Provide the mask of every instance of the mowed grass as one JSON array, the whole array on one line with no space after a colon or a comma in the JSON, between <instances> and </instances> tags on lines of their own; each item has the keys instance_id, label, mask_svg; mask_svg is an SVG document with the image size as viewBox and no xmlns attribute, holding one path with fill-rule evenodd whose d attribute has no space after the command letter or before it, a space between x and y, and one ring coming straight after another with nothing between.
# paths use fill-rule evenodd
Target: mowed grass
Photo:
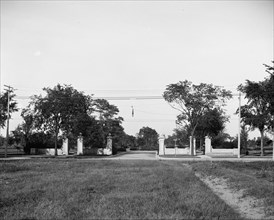
<instances>
[{"instance_id":1,"label":"mowed grass","mask_svg":"<svg viewBox=\"0 0 274 220\"><path fill-rule=\"evenodd\" d=\"M124 219L240 219L239 215L216 196L196 177L192 171L179 162L155 161L118 161L110 160L92 161L80 160L36 159L38 160L0 162L0 219Z\"/></svg>"},{"instance_id":2,"label":"mowed grass","mask_svg":"<svg viewBox=\"0 0 274 220\"><path fill-rule=\"evenodd\" d=\"M203 175L222 178L226 179L229 183L230 187L238 190L243 188L244 197L249 196L253 197L257 199L263 200L265 211L268 216L274 216L274 161L267 161L245 162L235 162L221 161L211 162L206 162L190 163L194 171L201 173Z\"/></svg>"}]
</instances>

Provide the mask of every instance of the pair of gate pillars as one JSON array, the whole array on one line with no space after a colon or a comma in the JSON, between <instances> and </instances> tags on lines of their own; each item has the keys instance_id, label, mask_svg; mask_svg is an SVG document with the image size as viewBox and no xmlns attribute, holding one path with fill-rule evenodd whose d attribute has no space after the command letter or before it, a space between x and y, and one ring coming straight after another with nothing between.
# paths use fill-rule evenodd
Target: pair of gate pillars
<instances>
[{"instance_id":1,"label":"pair of gate pillars","mask_svg":"<svg viewBox=\"0 0 274 220\"><path fill-rule=\"evenodd\" d=\"M160 136L158 140L159 144L159 155L165 155L166 148L165 147L164 142L165 138L163 134L162 136ZM193 146L192 145L192 136L190 136L190 147L189 154L191 154L191 148L193 147L193 150L195 156L196 154L196 140L197 139L193 138ZM176 147L175 149L175 155L176 153Z\"/></svg>"},{"instance_id":2,"label":"pair of gate pillars","mask_svg":"<svg viewBox=\"0 0 274 220\"><path fill-rule=\"evenodd\" d=\"M77 140L77 155L82 155L83 153L83 137L81 136L79 136ZM64 139L62 147L63 155L69 155L68 144L68 138L67 138L65 139Z\"/></svg>"},{"instance_id":3,"label":"pair of gate pillars","mask_svg":"<svg viewBox=\"0 0 274 220\"><path fill-rule=\"evenodd\" d=\"M98 149L97 154L108 155L112 155L113 151L112 150L112 138L110 133L107 138L107 144L106 148L102 148ZM83 137L80 135L77 140L77 155L83 155ZM69 154L68 145L68 138L65 138L63 142L62 149L63 155L67 155Z\"/></svg>"}]
</instances>

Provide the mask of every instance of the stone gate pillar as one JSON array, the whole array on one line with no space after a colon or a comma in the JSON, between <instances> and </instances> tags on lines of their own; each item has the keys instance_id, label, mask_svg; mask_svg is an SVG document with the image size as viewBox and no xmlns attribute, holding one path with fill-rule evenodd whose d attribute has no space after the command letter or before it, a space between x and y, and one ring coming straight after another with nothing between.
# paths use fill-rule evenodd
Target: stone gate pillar
<instances>
[{"instance_id":1,"label":"stone gate pillar","mask_svg":"<svg viewBox=\"0 0 274 220\"><path fill-rule=\"evenodd\" d=\"M62 151L64 155L68 155L69 154L68 145L68 138L66 138L63 140Z\"/></svg>"},{"instance_id":2,"label":"stone gate pillar","mask_svg":"<svg viewBox=\"0 0 274 220\"><path fill-rule=\"evenodd\" d=\"M207 135L205 138L205 154L213 152L212 151L211 140Z\"/></svg>"},{"instance_id":3,"label":"stone gate pillar","mask_svg":"<svg viewBox=\"0 0 274 220\"><path fill-rule=\"evenodd\" d=\"M107 144L104 154L108 155L112 155L112 138L110 132L107 138Z\"/></svg>"},{"instance_id":4,"label":"stone gate pillar","mask_svg":"<svg viewBox=\"0 0 274 220\"><path fill-rule=\"evenodd\" d=\"M159 146L159 155L164 155L165 154L164 147L164 139L165 139L163 135L161 136L160 136L158 140Z\"/></svg>"},{"instance_id":5,"label":"stone gate pillar","mask_svg":"<svg viewBox=\"0 0 274 220\"><path fill-rule=\"evenodd\" d=\"M189 139L190 143L189 147L190 145L189 150L190 148L189 154L191 155L192 150L193 146L192 144L193 144L192 140L192 136L189 137L190 141Z\"/></svg>"},{"instance_id":6,"label":"stone gate pillar","mask_svg":"<svg viewBox=\"0 0 274 220\"><path fill-rule=\"evenodd\" d=\"M194 149L193 150L195 156L196 154L196 138L193 138L193 147Z\"/></svg>"},{"instance_id":7,"label":"stone gate pillar","mask_svg":"<svg viewBox=\"0 0 274 220\"><path fill-rule=\"evenodd\" d=\"M79 136L78 135L77 144L77 155L83 155L83 138L81 132Z\"/></svg>"}]
</instances>

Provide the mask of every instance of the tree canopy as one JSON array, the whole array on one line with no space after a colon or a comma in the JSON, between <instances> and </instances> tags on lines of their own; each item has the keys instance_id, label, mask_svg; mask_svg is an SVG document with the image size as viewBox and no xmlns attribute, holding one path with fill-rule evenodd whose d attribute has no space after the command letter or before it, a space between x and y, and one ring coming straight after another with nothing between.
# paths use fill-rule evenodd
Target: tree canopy
<instances>
[{"instance_id":1,"label":"tree canopy","mask_svg":"<svg viewBox=\"0 0 274 220\"><path fill-rule=\"evenodd\" d=\"M153 150L158 149L158 138L159 136L156 130L149 127L142 127L139 131L137 139L137 142L140 148L144 150Z\"/></svg>"},{"instance_id":2,"label":"tree canopy","mask_svg":"<svg viewBox=\"0 0 274 220\"><path fill-rule=\"evenodd\" d=\"M264 64L264 65L266 68L266 72L270 74L265 80L266 81L265 90L265 98L269 106L269 108L268 110L271 116L271 120L270 120L268 125L274 130L274 95L274 61L272 61L273 65L273 66L268 65Z\"/></svg>"},{"instance_id":3,"label":"tree canopy","mask_svg":"<svg viewBox=\"0 0 274 220\"><path fill-rule=\"evenodd\" d=\"M197 133L202 137L206 136L207 135L212 137L215 136L225 128L225 124L228 120L228 118L221 109L214 108L206 111L201 119L201 120L197 126Z\"/></svg>"},{"instance_id":4,"label":"tree canopy","mask_svg":"<svg viewBox=\"0 0 274 220\"><path fill-rule=\"evenodd\" d=\"M57 155L57 140L59 132L62 131L64 135L72 132L76 119L85 114L91 110L91 99L89 96L85 96L82 92L79 92L70 85L62 85L58 84L53 88L46 88L42 89L47 93L44 97L40 96L33 96L30 105L33 109L36 121L36 125L45 132L48 132L54 134L55 140L55 155Z\"/></svg>"},{"instance_id":5,"label":"tree canopy","mask_svg":"<svg viewBox=\"0 0 274 220\"><path fill-rule=\"evenodd\" d=\"M241 106L241 121L246 125L250 126L251 129L259 129L261 136L261 140L265 139L264 138L264 132L271 127L273 130L274 102L274 82L273 67L266 65L266 70L270 75L270 76L261 81L257 82L246 80L245 84L238 85L238 90L242 92L247 100L247 104ZM263 155L263 146L263 141L261 141L261 155Z\"/></svg>"},{"instance_id":6,"label":"tree canopy","mask_svg":"<svg viewBox=\"0 0 274 220\"><path fill-rule=\"evenodd\" d=\"M8 118L8 110L7 105L8 107L8 92L6 91L5 93L1 94L0 99L0 126L2 129L5 125L5 122ZM17 104L17 103L14 99L15 95L16 96L13 90L11 90L11 92L9 94L9 118L12 112L14 112L18 111Z\"/></svg>"},{"instance_id":7,"label":"tree canopy","mask_svg":"<svg viewBox=\"0 0 274 220\"><path fill-rule=\"evenodd\" d=\"M111 134L113 141L113 146L114 148L118 148L122 143L122 139L125 135L123 126L122 125L123 118L118 116L119 110L115 105L110 104L107 100L103 99L95 99L92 104L94 112L94 115L98 118L98 122L100 126L101 132L103 135L104 139L103 140L105 146L106 144L106 137L110 134Z\"/></svg>"},{"instance_id":8,"label":"tree canopy","mask_svg":"<svg viewBox=\"0 0 274 220\"><path fill-rule=\"evenodd\" d=\"M111 134L113 141L113 147L119 147L116 145L121 145L122 140L125 135L122 125L123 118L118 116L119 110L116 106L110 104L107 100L101 99L94 100L91 96L78 91L69 85L62 85L58 84L55 87L42 89L47 93L45 95L33 96L27 111L26 109L22 111L22 116L25 122L19 126L17 130L22 133L26 143L32 142L27 137L33 138L32 130L36 133L42 132L53 136L55 141L55 154L57 154L57 144L59 136L66 137L70 139L69 143L76 143L76 139L81 134L84 138L84 143L87 148L95 147L100 148L106 146L106 139L109 134Z\"/></svg>"},{"instance_id":9,"label":"tree canopy","mask_svg":"<svg viewBox=\"0 0 274 220\"><path fill-rule=\"evenodd\" d=\"M223 106L225 106L226 101L232 97L231 92L214 85L202 83L198 85L192 84L192 82L185 80L177 83L168 85L163 95L164 99L175 109L177 109L180 113L177 117L177 123L186 126L190 131L192 136L194 136L195 131L198 125L202 120L205 116L206 112L214 109L221 110ZM193 149L191 146L191 153L193 156Z\"/></svg>"}]
</instances>

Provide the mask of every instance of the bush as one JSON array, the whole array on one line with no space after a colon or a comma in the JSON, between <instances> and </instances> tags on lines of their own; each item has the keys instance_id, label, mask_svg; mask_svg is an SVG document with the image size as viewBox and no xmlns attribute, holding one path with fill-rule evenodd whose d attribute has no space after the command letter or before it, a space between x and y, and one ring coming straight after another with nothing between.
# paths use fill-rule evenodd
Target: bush
<instances>
[{"instance_id":1,"label":"bush","mask_svg":"<svg viewBox=\"0 0 274 220\"><path fill-rule=\"evenodd\" d=\"M54 138L51 134L47 134L40 132L39 133L35 133L31 135L30 136L26 142L25 146L24 147L24 151L26 154L30 154L30 150L31 148L42 149L51 148L55 148L55 143ZM62 142L63 142L61 138L58 138L57 147L59 150L62 146Z\"/></svg>"},{"instance_id":2,"label":"bush","mask_svg":"<svg viewBox=\"0 0 274 220\"><path fill-rule=\"evenodd\" d=\"M223 141L225 142L219 143L214 143L213 141L212 146L214 148L221 148L228 149L237 148L237 144L236 146L235 142Z\"/></svg>"},{"instance_id":3,"label":"bush","mask_svg":"<svg viewBox=\"0 0 274 220\"><path fill-rule=\"evenodd\" d=\"M5 138L2 136L0 136L0 146L3 146L5 142Z\"/></svg>"}]
</instances>

